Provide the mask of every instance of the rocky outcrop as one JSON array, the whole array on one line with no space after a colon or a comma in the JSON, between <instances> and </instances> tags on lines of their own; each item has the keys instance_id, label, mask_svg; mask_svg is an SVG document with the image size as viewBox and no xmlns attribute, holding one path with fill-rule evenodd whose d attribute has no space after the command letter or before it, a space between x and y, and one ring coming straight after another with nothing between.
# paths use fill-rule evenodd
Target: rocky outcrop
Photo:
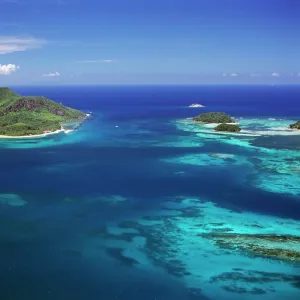
<instances>
[{"instance_id":1,"label":"rocky outcrop","mask_svg":"<svg viewBox=\"0 0 300 300\"><path fill-rule=\"evenodd\" d=\"M10 106L5 109L4 114L6 114L10 112L17 112L21 110L35 111L36 110L43 108L45 108L52 113L56 115L63 116L65 115L64 111L57 108L52 108L49 103L47 103L46 99L42 97L38 97L32 98L22 97L18 102L13 105Z\"/></svg>"}]
</instances>

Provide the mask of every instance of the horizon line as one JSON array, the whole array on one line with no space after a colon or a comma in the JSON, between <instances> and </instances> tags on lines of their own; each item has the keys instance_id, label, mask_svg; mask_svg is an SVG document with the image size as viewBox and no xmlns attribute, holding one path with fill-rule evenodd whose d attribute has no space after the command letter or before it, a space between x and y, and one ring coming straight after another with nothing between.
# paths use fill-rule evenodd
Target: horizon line
<instances>
[{"instance_id":1,"label":"horizon line","mask_svg":"<svg viewBox=\"0 0 300 300\"><path fill-rule=\"evenodd\" d=\"M165 86L268 86L272 87L277 86L300 86L300 83L275 83L277 84L269 83L199 83L144 83L79 83L81 84L75 83L59 84L55 83L51 83L45 84L46 83L34 84L25 84L19 83L17 84L11 84L1 86L3 87L16 87L20 86L37 87L52 87L75 86L103 86L101 87L110 86Z\"/></svg>"}]
</instances>

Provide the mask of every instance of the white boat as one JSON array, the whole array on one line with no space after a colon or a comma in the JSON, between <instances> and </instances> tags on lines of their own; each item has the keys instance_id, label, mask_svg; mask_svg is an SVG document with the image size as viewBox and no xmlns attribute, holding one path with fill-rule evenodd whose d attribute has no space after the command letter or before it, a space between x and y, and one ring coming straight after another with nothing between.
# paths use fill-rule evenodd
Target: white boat
<instances>
[{"instance_id":1,"label":"white boat","mask_svg":"<svg viewBox=\"0 0 300 300\"><path fill-rule=\"evenodd\" d=\"M191 108L199 108L206 107L204 105L196 103L194 103L188 106Z\"/></svg>"}]
</instances>

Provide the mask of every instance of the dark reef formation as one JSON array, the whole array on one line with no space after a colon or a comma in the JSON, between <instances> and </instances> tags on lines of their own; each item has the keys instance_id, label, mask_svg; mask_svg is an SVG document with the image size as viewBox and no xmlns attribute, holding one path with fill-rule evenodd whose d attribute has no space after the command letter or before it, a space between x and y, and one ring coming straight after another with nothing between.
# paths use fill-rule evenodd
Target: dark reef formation
<instances>
[{"instance_id":1,"label":"dark reef formation","mask_svg":"<svg viewBox=\"0 0 300 300\"><path fill-rule=\"evenodd\" d=\"M281 235L271 234L250 234L228 233L209 233L205 234L200 234L199 236L212 240L219 246L222 248L243 251L250 255L260 256L292 262L300 262L300 236Z\"/></svg>"}]
</instances>

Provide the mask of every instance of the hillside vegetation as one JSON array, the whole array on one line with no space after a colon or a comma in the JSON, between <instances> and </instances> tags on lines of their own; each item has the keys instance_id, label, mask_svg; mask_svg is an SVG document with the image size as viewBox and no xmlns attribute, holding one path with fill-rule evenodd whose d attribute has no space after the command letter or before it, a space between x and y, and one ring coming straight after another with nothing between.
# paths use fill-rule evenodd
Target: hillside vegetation
<instances>
[{"instance_id":1,"label":"hillside vegetation","mask_svg":"<svg viewBox=\"0 0 300 300\"><path fill-rule=\"evenodd\" d=\"M0 88L0 135L13 136L23 136L39 134L46 132L51 132L60 129L62 123L74 120L80 120L85 118L85 114L79 111L62 105L43 97L38 96L34 97L22 96L15 93L8 88Z\"/></svg>"},{"instance_id":2,"label":"hillside vegetation","mask_svg":"<svg viewBox=\"0 0 300 300\"><path fill-rule=\"evenodd\" d=\"M290 125L289 124L289 128L293 129L297 129L300 130L300 121L298 121L294 123Z\"/></svg>"},{"instance_id":3,"label":"hillside vegetation","mask_svg":"<svg viewBox=\"0 0 300 300\"><path fill-rule=\"evenodd\" d=\"M206 123L233 123L234 121L229 115L223 112L209 112L207 113L203 113L193 118L194 121Z\"/></svg>"},{"instance_id":4,"label":"hillside vegetation","mask_svg":"<svg viewBox=\"0 0 300 300\"><path fill-rule=\"evenodd\" d=\"M224 132L240 132L241 130L241 129L238 125L222 123L223 124L220 124L214 128L215 131Z\"/></svg>"}]
</instances>

